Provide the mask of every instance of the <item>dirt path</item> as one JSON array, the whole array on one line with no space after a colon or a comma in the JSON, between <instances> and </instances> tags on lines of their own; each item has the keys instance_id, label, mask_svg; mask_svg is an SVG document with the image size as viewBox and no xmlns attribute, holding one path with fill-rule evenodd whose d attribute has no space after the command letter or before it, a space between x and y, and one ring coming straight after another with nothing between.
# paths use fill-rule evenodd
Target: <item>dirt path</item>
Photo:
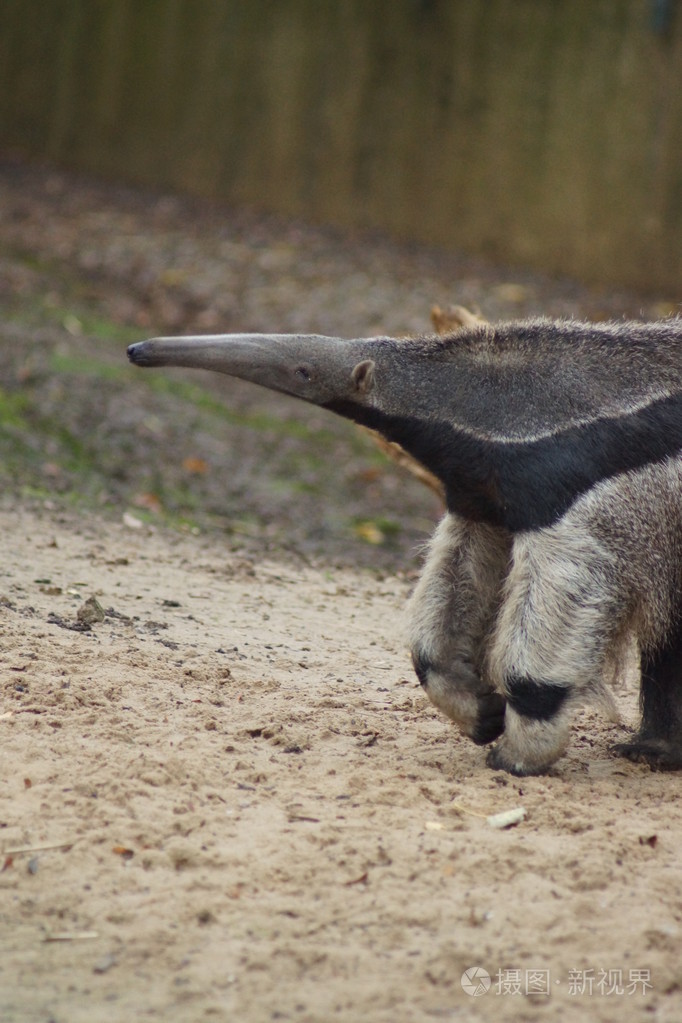
<instances>
[{"instance_id":1,"label":"dirt path","mask_svg":"<svg viewBox=\"0 0 682 1023\"><path fill-rule=\"evenodd\" d=\"M619 731L586 713L577 722L570 751L550 777L517 781L485 768L483 751L463 740L430 708L413 679L401 634L405 581L230 554L216 537L194 537L19 507L0 512L2 648L0 654L0 1018L6 1023L239 1020L362 1021L373 1023L435 1019L679 1021L682 1016L681 777L659 774L609 758L606 748ZM471 967L484 967L493 983L482 998L465 993L459 979ZM107 615L87 631L74 631L78 609L94 595ZM527 819L511 830L495 830L484 816L523 805ZM632 696L621 695L626 716L633 713Z\"/></svg>"},{"instance_id":2,"label":"dirt path","mask_svg":"<svg viewBox=\"0 0 682 1023\"><path fill-rule=\"evenodd\" d=\"M463 739L429 706L413 677L402 639L401 613L416 563L413 550L432 526L438 508L420 485L397 474L349 424L228 380L137 373L125 363L124 344L149 334L209 330L302 330L350 336L427 330L430 303L463 302L495 319L534 314L583 316L664 315L679 308L665 299L597 290L371 237L358 237L14 164L0 164L0 862L0 1023L197 1023L202 1020L403 1023L426 1020L679 1022L682 1018L682 779L610 759L607 748L623 731L586 713L577 718L570 750L550 777L517 781L484 767L484 752ZM463 972L479 967L491 976L489 992L477 998L462 989ZM486 815L523 806L527 817L512 830L494 830ZM91 595L106 612L87 632L70 628ZM618 694L626 720L634 717L634 694Z\"/></svg>"}]
</instances>

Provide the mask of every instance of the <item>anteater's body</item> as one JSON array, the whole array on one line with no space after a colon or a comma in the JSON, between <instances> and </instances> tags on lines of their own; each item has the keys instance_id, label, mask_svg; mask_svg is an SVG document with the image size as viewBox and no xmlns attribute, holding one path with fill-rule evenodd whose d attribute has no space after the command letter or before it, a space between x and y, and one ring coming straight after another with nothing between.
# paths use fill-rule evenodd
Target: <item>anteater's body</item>
<instances>
[{"instance_id":1,"label":"anteater's body","mask_svg":"<svg viewBox=\"0 0 682 1023\"><path fill-rule=\"evenodd\" d=\"M424 571L410 603L411 646L416 672L429 697L477 743L498 742L490 751L489 764L520 774L543 772L566 747L572 704L591 695L608 701L607 685L625 648L636 639L642 654L642 724L639 734L616 751L656 766L682 767L682 322L593 324L536 320L465 328L445 337L346 340L297 335L230 335L200 338L159 338L130 347L129 356L135 364L201 367L227 373L314 403L370 427L401 446L443 482L448 510L434 537Z\"/></svg>"}]
</instances>

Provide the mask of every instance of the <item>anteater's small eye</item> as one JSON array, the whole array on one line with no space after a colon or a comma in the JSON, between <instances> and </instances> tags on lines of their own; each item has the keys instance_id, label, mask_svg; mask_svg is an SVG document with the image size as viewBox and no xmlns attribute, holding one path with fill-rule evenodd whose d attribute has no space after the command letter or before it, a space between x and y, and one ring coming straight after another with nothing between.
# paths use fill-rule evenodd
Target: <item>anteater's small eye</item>
<instances>
[{"instance_id":1,"label":"anteater's small eye","mask_svg":"<svg viewBox=\"0 0 682 1023\"><path fill-rule=\"evenodd\" d=\"M302 380L307 382L311 379L311 374L308 368L304 366L300 366L296 369L295 374Z\"/></svg>"}]
</instances>

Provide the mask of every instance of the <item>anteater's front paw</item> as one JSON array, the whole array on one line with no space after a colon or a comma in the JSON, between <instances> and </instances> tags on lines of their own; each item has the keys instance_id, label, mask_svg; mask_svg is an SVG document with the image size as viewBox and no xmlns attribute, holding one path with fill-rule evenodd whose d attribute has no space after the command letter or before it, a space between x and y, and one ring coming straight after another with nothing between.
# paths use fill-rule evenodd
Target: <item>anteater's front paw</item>
<instances>
[{"instance_id":1,"label":"anteater's front paw","mask_svg":"<svg viewBox=\"0 0 682 1023\"><path fill-rule=\"evenodd\" d=\"M496 692L490 692L478 698L478 710L476 723L471 733L472 740L478 745L485 745L494 741L503 734L505 726L505 720L506 700L502 695Z\"/></svg>"},{"instance_id":2,"label":"anteater's front paw","mask_svg":"<svg viewBox=\"0 0 682 1023\"><path fill-rule=\"evenodd\" d=\"M541 762L530 757L526 757L511 749L509 744L504 736L500 742L489 750L486 759L486 765L495 770L503 770L515 776L528 776L545 774L549 769L553 761Z\"/></svg>"},{"instance_id":3,"label":"anteater's front paw","mask_svg":"<svg viewBox=\"0 0 682 1023\"><path fill-rule=\"evenodd\" d=\"M503 770L518 776L538 775L545 774L565 750L569 735L569 719L567 714L556 715L550 720L539 720L519 714L508 702L505 717L505 730L497 745L490 750L487 759L488 765L494 769Z\"/></svg>"},{"instance_id":4,"label":"anteater's front paw","mask_svg":"<svg viewBox=\"0 0 682 1023\"><path fill-rule=\"evenodd\" d=\"M495 770L503 770L515 776L524 776L543 773L543 769L531 768L524 764L523 760L510 758L505 752L502 747L499 745L490 749L486 757L486 765Z\"/></svg>"}]
</instances>

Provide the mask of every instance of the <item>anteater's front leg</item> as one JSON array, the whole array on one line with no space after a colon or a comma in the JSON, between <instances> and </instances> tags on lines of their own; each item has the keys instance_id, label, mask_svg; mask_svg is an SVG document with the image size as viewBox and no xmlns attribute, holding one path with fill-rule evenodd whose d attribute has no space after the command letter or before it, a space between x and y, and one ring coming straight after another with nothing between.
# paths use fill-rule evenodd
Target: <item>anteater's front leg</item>
<instances>
[{"instance_id":1,"label":"anteater's front leg","mask_svg":"<svg viewBox=\"0 0 682 1023\"><path fill-rule=\"evenodd\" d=\"M488 765L519 775L543 773L561 754L567 745L572 708L576 701L603 692L605 668L623 620L624 604L611 556L598 539L565 520L552 527L515 536L511 564L505 584L504 598L491 643L488 670L495 685L506 694L507 703L504 735L488 755Z\"/></svg>"},{"instance_id":2,"label":"anteater's front leg","mask_svg":"<svg viewBox=\"0 0 682 1023\"><path fill-rule=\"evenodd\" d=\"M478 744L492 742L504 729L505 698L481 677L485 643L499 605L503 581L508 565L511 540L508 534L490 526L467 522L449 513L441 522L433 538L424 570L410 603L410 643L415 671L430 700Z\"/></svg>"}]
</instances>

